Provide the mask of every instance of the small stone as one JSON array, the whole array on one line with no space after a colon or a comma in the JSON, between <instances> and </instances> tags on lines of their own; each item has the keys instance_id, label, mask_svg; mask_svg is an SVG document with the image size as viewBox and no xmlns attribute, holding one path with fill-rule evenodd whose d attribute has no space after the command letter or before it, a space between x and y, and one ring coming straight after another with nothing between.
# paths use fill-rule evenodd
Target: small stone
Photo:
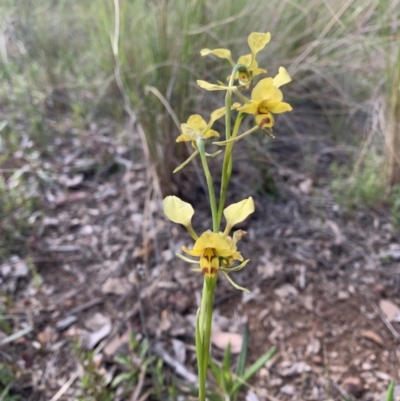
<instances>
[{"instance_id":1,"label":"small stone","mask_svg":"<svg viewBox=\"0 0 400 401\"><path fill-rule=\"evenodd\" d=\"M284 377L294 376L299 375L306 372L310 372L311 371L311 367L307 364L306 363L301 361L302 362L296 362L281 370L280 375Z\"/></svg>"},{"instance_id":2,"label":"small stone","mask_svg":"<svg viewBox=\"0 0 400 401\"><path fill-rule=\"evenodd\" d=\"M348 299L349 299L349 295L348 292L344 291L339 291L337 297L339 301L344 301Z\"/></svg>"},{"instance_id":3,"label":"small stone","mask_svg":"<svg viewBox=\"0 0 400 401\"><path fill-rule=\"evenodd\" d=\"M267 383L273 387L277 387L281 386L281 385L283 381L281 378L273 378Z\"/></svg>"},{"instance_id":4,"label":"small stone","mask_svg":"<svg viewBox=\"0 0 400 401\"><path fill-rule=\"evenodd\" d=\"M94 230L93 226L89 225L86 225L82 227L79 232L81 236L88 236L93 234Z\"/></svg>"},{"instance_id":5,"label":"small stone","mask_svg":"<svg viewBox=\"0 0 400 401\"><path fill-rule=\"evenodd\" d=\"M295 394L295 387L291 385L287 384L286 385L280 388L280 392L287 395L292 396Z\"/></svg>"},{"instance_id":6,"label":"small stone","mask_svg":"<svg viewBox=\"0 0 400 401\"><path fill-rule=\"evenodd\" d=\"M349 377L344 380L343 384L343 388L344 388L346 392L353 396L358 397L361 395L364 389L363 383L360 378L356 377Z\"/></svg>"},{"instance_id":7,"label":"small stone","mask_svg":"<svg viewBox=\"0 0 400 401\"><path fill-rule=\"evenodd\" d=\"M297 298L298 292L296 288L290 284L284 284L279 288L274 291L276 295L277 295L281 298L285 298L292 297Z\"/></svg>"},{"instance_id":8,"label":"small stone","mask_svg":"<svg viewBox=\"0 0 400 401\"><path fill-rule=\"evenodd\" d=\"M368 371L372 369L372 365L370 363L366 362L362 364L362 368L364 371Z\"/></svg>"}]
</instances>

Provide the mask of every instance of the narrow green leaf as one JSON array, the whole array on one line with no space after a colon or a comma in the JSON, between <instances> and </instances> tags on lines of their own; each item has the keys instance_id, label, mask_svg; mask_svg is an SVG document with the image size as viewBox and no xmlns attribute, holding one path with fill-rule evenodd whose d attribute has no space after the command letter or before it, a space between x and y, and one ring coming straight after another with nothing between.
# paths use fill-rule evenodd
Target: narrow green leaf
<instances>
[{"instance_id":1,"label":"narrow green leaf","mask_svg":"<svg viewBox=\"0 0 400 401\"><path fill-rule=\"evenodd\" d=\"M247 357L247 354L249 342L249 331L247 325L246 325L243 332L243 338L242 347L238 358L236 371L236 375L241 377L244 374Z\"/></svg>"},{"instance_id":2,"label":"narrow green leaf","mask_svg":"<svg viewBox=\"0 0 400 401\"><path fill-rule=\"evenodd\" d=\"M231 345L229 342L228 345L225 350L224 355L224 357L222 365L222 370L224 371L228 371L230 370L231 356Z\"/></svg>"},{"instance_id":3,"label":"narrow green leaf","mask_svg":"<svg viewBox=\"0 0 400 401\"><path fill-rule=\"evenodd\" d=\"M6 386L5 387L1 394L0 395L0 401L4 401L8 398L5 397L8 397L9 393L9 391L13 383L11 382Z\"/></svg>"},{"instance_id":4,"label":"narrow green leaf","mask_svg":"<svg viewBox=\"0 0 400 401\"><path fill-rule=\"evenodd\" d=\"M221 370L215 362L210 358L209 363L209 364L212 374L218 385L223 391L224 389L224 384L221 372Z\"/></svg>"},{"instance_id":5,"label":"narrow green leaf","mask_svg":"<svg viewBox=\"0 0 400 401\"><path fill-rule=\"evenodd\" d=\"M243 382L245 382L253 376L257 371L263 367L266 362L272 358L276 351L276 348L273 348L261 357L252 365L248 368L240 378L242 380L236 382L233 387L231 394L235 394L240 388L243 384Z\"/></svg>"},{"instance_id":6,"label":"narrow green leaf","mask_svg":"<svg viewBox=\"0 0 400 401\"><path fill-rule=\"evenodd\" d=\"M385 401L394 401L394 391L395 387L394 382L393 380L389 385L387 394L386 399Z\"/></svg>"},{"instance_id":7,"label":"narrow green leaf","mask_svg":"<svg viewBox=\"0 0 400 401\"><path fill-rule=\"evenodd\" d=\"M121 382L130 380L133 376L134 374L135 373L131 371L129 372L125 372L120 374L115 377L111 384L112 389L113 388L116 388Z\"/></svg>"},{"instance_id":8,"label":"narrow green leaf","mask_svg":"<svg viewBox=\"0 0 400 401\"><path fill-rule=\"evenodd\" d=\"M225 394L230 394L233 382L232 377L230 370L231 364L231 345L229 342L228 345L225 350L224 354L224 358L222 364L222 370L221 375L223 378L224 386L224 390Z\"/></svg>"}]
</instances>

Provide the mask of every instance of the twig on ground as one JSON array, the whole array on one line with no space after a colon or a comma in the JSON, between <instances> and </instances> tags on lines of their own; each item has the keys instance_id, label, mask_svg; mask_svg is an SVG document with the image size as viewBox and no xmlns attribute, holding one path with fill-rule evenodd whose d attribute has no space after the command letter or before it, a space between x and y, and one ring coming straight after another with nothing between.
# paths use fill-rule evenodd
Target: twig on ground
<instances>
[{"instance_id":1,"label":"twig on ground","mask_svg":"<svg viewBox=\"0 0 400 401\"><path fill-rule=\"evenodd\" d=\"M7 344L24 336L29 333L34 329L32 328L34 327L30 326L17 332L7 337L0 341L0 346L3 345Z\"/></svg>"},{"instance_id":2,"label":"twig on ground","mask_svg":"<svg viewBox=\"0 0 400 401\"><path fill-rule=\"evenodd\" d=\"M68 389L78 377L81 373L82 368L80 366L71 376L69 379L60 389L51 399L50 401L56 401L60 399L61 397Z\"/></svg>"},{"instance_id":3,"label":"twig on ground","mask_svg":"<svg viewBox=\"0 0 400 401\"><path fill-rule=\"evenodd\" d=\"M68 311L68 315L73 315L83 311L99 304L103 302L104 301L103 298L96 298L92 300L76 307Z\"/></svg>"},{"instance_id":4,"label":"twig on ground","mask_svg":"<svg viewBox=\"0 0 400 401\"><path fill-rule=\"evenodd\" d=\"M140 393L143 387L144 381L146 374L148 365L146 364L143 366L142 366L138 382L131 396L129 401L137 401Z\"/></svg>"},{"instance_id":5,"label":"twig on ground","mask_svg":"<svg viewBox=\"0 0 400 401\"><path fill-rule=\"evenodd\" d=\"M186 367L178 361L174 359L166 352L161 343L157 343L154 348L156 353L163 359L165 363L174 369L177 374L184 378L188 381L192 383L198 383L198 379L197 375L194 374L186 369Z\"/></svg>"}]
</instances>

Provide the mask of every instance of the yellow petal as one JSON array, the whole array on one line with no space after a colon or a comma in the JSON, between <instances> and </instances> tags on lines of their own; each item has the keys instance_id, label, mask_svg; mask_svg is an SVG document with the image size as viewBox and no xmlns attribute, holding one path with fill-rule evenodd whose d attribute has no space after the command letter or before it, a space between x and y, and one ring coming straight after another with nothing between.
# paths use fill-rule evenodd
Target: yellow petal
<instances>
[{"instance_id":1,"label":"yellow petal","mask_svg":"<svg viewBox=\"0 0 400 401\"><path fill-rule=\"evenodd\" d=\"M179 198L175 196L168 196L163 200L164 208L164 213L172 222L186 226L190 226L192 217L194 213L193 207L188 203L183 201Z\"/></svg>"},{"instance_id":2,"label":"yellow petal","mask_svg":"<svg viewBox=\"0 0 400 401\"><path fill-rule=\"evenodd\" d=\"M249 66L251 62L252 58L252 56L251 54L247 54L247 55L240 56L237 62L237 64L245 64L243 65Z\"/></svg>"},{"instance_id":3,"label":"yellow petal","mask_svg":"<svg viewBox=\"0 0 400 401\"><path fill-rule=\"evenodd\" d=\"M291 108L290 104L283 102L268 102L267 105L268 110L273 113L276 114L282 113L285 112L290 111L292 110L292 106Z\"/></svg>"},{"instance_id":4,"label":"yellow petal","mask_svg":"<svg viewBox=\"0 0 400 401\"><path fill-rule=\"evenodd\" d=\"M200 115L196 114L190 116L187 122L187 124L193 128L201 131L207 128L207 124L203 118Z\"/></svg>"},{"instance_id":5,"label":"yellow petal","mask_svg":"<svg viewBox=\"0 0 400 401\"><path fill-rule=\"evenodd\" d=\"M260 68L256 68L252 70L253 76L255 76L259 75L263 73L267 73L267 70Z\"/></svg>"},{"instance_id":6,"label":"yellow petal","mask_svg":"<svg viewBox=\"0 0 400 401\"><path fill-rule=\"evenodd\" d=\"M252 197L249 198L237 203L231 205L224 209L224 215L227 221L227 225L231 227L241 222L247 218L250 214L254 212L254 203Z\"/></svg>"},{"instance_id":7,"label":"yellow petal","mask_svg":"<svg viewBox=\"0 0 400 401\"><path fill-rule=\"evenodd\" d=\"M254 102L251 103L247 104L246 104L238 108L238 112L239 111L250 114L255 114L257 111L258 107L258 103Z\"/></svg>"},{"instance_id":8,"label":"yellow petal","mask_svg":"<svg viewBox=\"0 0 400 401\"><path fill-rule=\"evenodd\" d=\"M283 85L290 82L292 80L289 74L285 68L283 67L279 67L279 72L275 77L273 80L273 85L277 88L278 88Z\"/></svg>"},{"instance_id":9,"label":"yellow petal","mask_svg":"<svg viewBox=\"0 0 400 401\"><path fill-rule=\"evenodd\" d=\"M184 133L180 135L179 135L176 140L176 142L190 141L194 139L192 138L191 138L187 135ZM183 131L184 128L182 126L185 124L181 124L181 127Z\"/></svg>"},{"instance_id":10,"label":"yellow petal","mask_svg":"<svg viewBox=\"0 0 400 401\"><path fill-rule=\"evenodd\" d=\"M264 48L267 43L269 43L270 39L271 39L271 35L269 32L265 33L254 32L249 35L248 39L248 43L252 53L255 56L258 52Z\"/></svg>"},{"instance_id":11,"label":"yellow petal","mask_svg":"<svg viewBox=\"0 0 400 401\"><path fill-rule=\"evenodd\" d=\"M217 131L210 129L208 130L204 133L204 138L217 137L219 137L219 133Z\"/></svg>"},{"instance_id":12,"label":"yellow petal","mask_svg":"<svg viewBox=\"0 0 400 401\"><path fill-rule=\"evenodd\" d=\"M177 138L177 142L188 141L196 141L201 135L201 131L192 127L192 126L186 123L181 123L181 128L182 134Z\"/></svg>"},{"instance_id":13,"label":"yellow petal","mask_svg":"<svg viewBox=\"0 0 400 401\"><path fill-rule=\"evenodd\" d=\"M222 117L225 115L226 108L224 107L222 107L216 110L215 110L211 113L210 120L208 125L211 126L213 122ZM233 110L239 107L240 105L241 104L236 102L231 106L231 110Z\"/></svg>"},{"instance_id":14,"label":"yellow petal","mask_svg":"<svg viewBox=\"0 0 400 401\"><path fill-rule=\"evenodd\" d=\"M226 59L229 60L233 65L233 59L232 61L231 52L227 49L220 48L216 49L212 49L214 50L206 49L202 49L200 52L201 55L204 56L211 54L215 55L220 58Z\"/></svg>"},{"instance_id":15,"label":"yellow petal","mask_svg":"<svg viewBox=\"0 0 400 401\"><path fill-rule=\"evenodd\" d=\"M228 90L228 86L222 86L209 83L207 81L201 80L197 80L197 84L202 88L210 91L219 90ZM232 90L236 87L231 87L230 90Z\"/></svg>"},{"instance_id":16,"label":"yellow petal","mask_svg":"<svg viewBox=\"0 0 400 401\"><path fill-rule=\"evenodd\" d=\"M204 250L202 249L193 250L189 250L187 247L183 246L182 245L182 250L186 253L192 256L201 256Z\"/></svg>"},{"instance_id":17,"label":"yellow petal","mask_svg":"<svg viewBox=\"0 0 400 401\"><path fill-rule=\"evenodd\" d=\"M215 110L211 113L210 120L209 124L211 124L218 119L225 115L226 108L224 107L218 108L220 109Z\"/></svg>"},{"instance_id":18,"label":"yellow petal","mask_svg":"<svg viewBox=\"0 0 400 401\"><path fill-rule=\"evenodd\" d=\"M261 100L270 98L273 94L276 88L274 88L273 83L273 78L269 77L261 80L258 83L254 88L252 92L251 97L253 101L261 101Z\"/></svg>"}]
</instances>

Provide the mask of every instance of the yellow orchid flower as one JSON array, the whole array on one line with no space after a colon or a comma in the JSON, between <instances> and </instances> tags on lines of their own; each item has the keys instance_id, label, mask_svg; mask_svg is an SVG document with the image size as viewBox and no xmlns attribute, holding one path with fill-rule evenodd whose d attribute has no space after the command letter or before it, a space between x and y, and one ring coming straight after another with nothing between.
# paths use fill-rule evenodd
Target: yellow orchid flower
<instances>
[{"instance_id":1,"label":"yellow orchid flower","mask_svg":"<svg viewBox=\"0 0 400 401\"><path fill-rule=\"evenodd\" d=\"M181 128L182 134L176 138L176 142L191 141L193 146L197 139L207 139L211 137L219 137L219 133L216 131L211 129L211 127L216 120L224 116L226 111L225 107L221 107L211 113L209 122L207 123L199 114L191 115L187 121L187 123L182 123ZM239 103L235 103L231 106L231 110L237 108L241 105Z\"/></svg>"},{"instance_id":2,"label":"yellow orchid flower","mask_svg":"<svg viewBox=\"0 0 400 401\"><path fill-rule=\"evenodd\" d=\"M176 138L176 142L188 141L195 142L198 138L205 139L212 137L219 137L219 133L214 130L210 129L211 123L207 123L200 115L196 114L190 116L186 123L181 123L181 128L182 134Z\"/></svg>"},{"instance_id":3,"label":"yellow orchid flower","mask_svg":"<svg viewBox=\"0 0 400 401\"><path fill-rule=\"evenodd\" d=\"M254 115L257 124L261 129L272 128L274 124L274 120L272 113L277 114L293 110L292 108L288 103L282 102L283 95L279 87L291 81L291 79L288 73L284 67L280 67L279 72L275 78L271 78L271 77L260 80L253 90L251 96L251 102L238 108L239 111Z\"/></svg>"},{"instance_id":4,"label":"yellow orchid flower","mask_svg":"<svg viewBox=\"0 0 400 401\"><path fill-rule=\"evenodd\" d=\"M192 250L190 250L183 245L182 249L184 252L192 256L200 257L200 270L205 277L212 277L216 275L220 266L220 258L227 260L233 260L243 261L241 254L237 251L236 244L233 244L233 241L223 237L223 234L219 233L214 233L210 231L205 231L195 243Z\"/></svg>"},{"instance_id":5,"label":"yellow orchid flower","mask_svg":"<svg viewBox=\"0 0 400 401\"><path fill-rule=\"evenodd\" d=\"M172 172L175 173L180 170L185 166L199 154L199 151L195 142L199 139L205 140L211 137L219 137L219 133L211 128L214 122L225 115L226 109L224 106L211 113L209 122L207 123L199 114L191 115L186 123L181 123L181 135L177 136L176 142L183 142L190 141L195 152ZM231 107L232 110L237 108L241 105L235 102ZM221 152L219 150L218 152L211 154L206 153L207 156L213 157Z\"/></svg>"},{"instance_id":6,"label":"yellow orchid flower","mask_svg":"<svg viewBox=\"0 0 400 401\"><path fill-rule=\"evenodd\" d=\"M228 280L235 288L244 289L233 282L227 274L227 273L240 270L247 264L248 260L244 261L242 256L237 249L237 242L247 233L241 230L237 230L232 237L228 236L232 227L246 219L250 214L254 212L254 200L250 197L240 202L231 205L224 209L224 215L227 221L227 226L224 232L216 233L209 231L205 232L198 238L191 225L191 221L194 211L191 205L174 196L167 196L164 200L164 211L167 217L173 222L184 225L195 240L192 251L183 245L182 250L189 255L199 257L199 261L192 260L182 255L176 254L182 259L191 263L200 264L200 269L195 269L200 272L207 278L212 278L221 270L226 276ZM235 261L241 261L242 263L236 267L232 267Z\"/></svg>"},{"instance_id":7,"label":"yellow orchid flower","mask_svg":"<svg viewBox=\"0 0 400 401\"><path fill-rule=\"evenodd\" d=\"M258 67L258 64L256 58L257 53L263 49L269 42L271 38L271 34L269 32L265 33L253 32L248 36L248 42L251 52L251 53L239 57L237 64L242 64L246 66L248 74L238 72L234 79L238 79L242 85L248 84L252 81L253 77L262 73L266 73L267 71ZM221 48L212 50L208 49L202 49L200 53L203 56L212 54L220 58L227 59L233 68L236 64L233 62L230 50Z\"/></svg>"}]
</instances>

